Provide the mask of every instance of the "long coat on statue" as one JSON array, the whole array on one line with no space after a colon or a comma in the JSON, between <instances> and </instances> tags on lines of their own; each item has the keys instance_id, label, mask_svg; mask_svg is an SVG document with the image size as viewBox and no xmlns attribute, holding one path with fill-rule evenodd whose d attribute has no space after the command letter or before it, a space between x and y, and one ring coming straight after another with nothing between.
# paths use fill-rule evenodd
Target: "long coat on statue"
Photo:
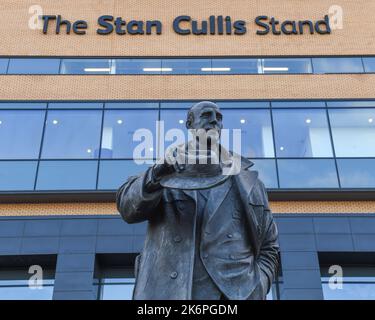
<instances>
[{"instance_id":1,"label":"long coat on statue","mask_svg":"<svg viewBox=\"0 0 375 320\"><path fill-rule=\"evenodd\" d=\"M129 223L137 223L148 220L147 234L143 250L136 260L136 283L132 299L141 300L157 299L162 300L188 300L192 298L192 285L195 250L199 250L200 256L209 275L225 297L231 300L264 299L270 289L278 267L278 253L277 230L269 207L265 188L256 171L249 170L253 163L243 157L240 174L231 177L223 184L215 188L215 195L208 198L202 223L200 248L195 248L197 191L191 191L163 188L153 192L146 192L145 186L151 178L151 168L139 176L130 178L117 192L117 207L124 220Z\"/></svg>"}]
</instances>

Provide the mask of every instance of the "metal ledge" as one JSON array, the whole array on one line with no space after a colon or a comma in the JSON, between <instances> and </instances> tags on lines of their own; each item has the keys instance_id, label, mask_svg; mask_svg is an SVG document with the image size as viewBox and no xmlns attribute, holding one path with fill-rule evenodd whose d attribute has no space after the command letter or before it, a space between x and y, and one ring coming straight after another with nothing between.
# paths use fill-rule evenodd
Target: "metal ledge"
<instances>
[{"instance_id":1,"label":"metal ledge","mask_svg":"<svg viewBox=\"0 0 375 320\"><path fill-rule=\"evenodd\" d=\"M64 203L68 202L72 203L89 202L115 202L116 191L57 191L55 192L0 192L0 203ZM340 189L302 190L279 190L273 189L268 191L269 200L272 201L357 201L362 200L371 201L375 201L375 189L345 190Z\"/></svg>"}]
</instances>

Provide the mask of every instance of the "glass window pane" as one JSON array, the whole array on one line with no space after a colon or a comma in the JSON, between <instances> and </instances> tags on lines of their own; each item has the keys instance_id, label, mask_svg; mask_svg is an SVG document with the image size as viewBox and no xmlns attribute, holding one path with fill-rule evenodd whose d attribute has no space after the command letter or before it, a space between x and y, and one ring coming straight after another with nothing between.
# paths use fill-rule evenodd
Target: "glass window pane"
<instances>
[{"instance_id":1,"label":"glass window pane","mask_svg":"<svg viewBox=\"0 0 375 320\"><path fill-rule=\"evenodd\" d=\"M6 74L7 72L7 70L9 59L0 59L0 74Z\"/></svg>"},{"instance_id":2,"label":"glass window pane","mask_svg":"<svg viewBox=\"0 0 375 320\"><path fill-rule=\"evenodd\" d=\"M251 160L254 164L254 166L249 170L254 170L258 171L260 180L265 184L266 188L270 188L274 189L279 187L278 186L276 168L275 160L261 160L257 159L253 160L251 158Z\"/></svg>"},{"instance_id":3,"label":"glass window pane","mask_svg":"<svg viewBox=\"0 0 375 320\"><path fill-rule=\"evenodd\" d=\"M61 68L60 74L112 74L112 59L62 59Z\"/></svg>"},{"instance_id":4,"label":"glass window pane","mask_svg":"<svg viewBox=\"0 0 375 320\"><path fill-rule=\"evenodd\" d=\"M312 58L313 64L314 72L315 74L336 73L362 73L364 72L361 58Z\"/></svg>"},{"instance_id":5,"label":"glass window pane","mask_svg":"<svg viewBox=\"0 0 375 320\"><path fill-rule=\"evenodd\" d=\"M230 129L230 140L229 149L235 151L233 145L233 138L232 129L241 129L241 151L243 156L254 158L258 157L262 158L267 157L274 157L274 150L272 133L271 118L269 110L246 110L244 109L236 110L222 109L223 117L223 124L225 129Z\"/></svg>"},{"instance_id":6,"label":"glass window pane","mask_svg":"<svg viewBox=\"0 0 375 320\"><path fill-rule=\"evenodd\" d=\"M144 146L144 150L141 154L141 158L151 156L151 158L155 157L155 153L156 147L155 143L156 137L156 123L158 119L158 110L110 110L105 111L102 142L102 149L101 158L128 158L132 159L135 151L137 151L142 143ZM152 136L148 136L141 141L135 141L134 136L135 131L146 128Z\"/></svg>"},{"instance_id":7,"label":"glass window pane","mask_svg":"<svg viewBox=\"0 0 375 320\"><path fill-rule=\"evenodd\" d=\"M37 165L37 161L0 161L0 191L10 191L33 190L34 188L35 177Z\"/></svg>"},{"instance_id":8,"label":"glass window pane","mask_svg":"<svg viewBox=\"0 0 375 320\"><path fill-rule=\"evenodd\" d=\"M225 108L229 109L234 108L239 108L237 109L243 108L247 108L245 109L252 108L270 108L270 103L268 102L263 101L249 102L241 102L235 101L225 102L221 101L216 103L223 109Z\"/></svg>"},{"instance_id":9,"label":"glass window pane","mask_svg":"<svg viewBox=\"0 0 375 320\"><path fill-rule=\"evenodd\" d=\"M54 286L44 286L40 289L33 289L28 286L18 287L2 287L0 284L0 300L52 300Z\"/></svg>"},{"instance_id":10,"label":"glass window pane","mask_svg":"<svg viewBox=\"0 0 375 320\"><path fill-rule=\"evenodd\" d=\"M99 154L99 146L102 111L89 110L50 110L47 117L43 147L42 157L46 159L54 158L59 159L97 158Z\"/></svg>"},{"instance_id":11,"label":"glass window pane","mask_svg":"<svg viewBox=\"0 0 375 320\"><path fill-rule=\"evenodd\" d=\"M191 139L191 138L186 127L187 110L161 110L160 114L160 118L164 125L165 138L164 140L165 150L173 143L174 145L177 141L178 144L188 142L186 141ZM174 136L174 134L179 134L180 131L184 135L180 136ZM178 129L175 131L173 130ZM168 142L167 140L168 137Z\"/></svg>"},{"instance_id":12,"label":"glass window pane","mask_svg":"<svg viewBox=\"0 0 375 320\"><path fill-rule=\"evenodd\" d=\"M272 102L272 108L325 108L326 106L324 101L280 101L276 102Z\"/></svg>"},{"instance_id":13,"label":"glass window pane","mask_svg":"<svg viewBox=\"0 0 375 320\"><path fill-rule=\"evenodd\" d=\"M340 179L341 185L344 188L375 188L375 159L338 159L337 161Z\"/></svg>"},{"instance_id":14,"label":"glass window pane","mask_svg":"<svg viewBox=\"0 0 375 320\"><path fill-rule=\"evenodd\" d=\"M119 160L102 160L100 163L99 176L99 180L98 189L105 190L117 190L130 176L137 175L145 171L149 166L148 164L138 165L132 160L127 160L123 161Z\"/></svg>"},{"instance_id":15,"label":"glass window pane","mask_svg":"<svg viewBox=\"0 0 375 320\"><path fill-rule=\"evenodd\" d=\"M277 157L296 157L300 158L307 157L333 157L327 118L325 110L312 109L296 110L280 110L273 110L273 118L275 134L276 147Z\"/></svg>"},{"instance_id":16,"label":"glass window pane","mask_svg":"<svg viewBox=\"0 0 375 320\"><path fill-rule=\"evenodd\" d=\"M92 190L96 188L97 169L98 165L97 161L41 161L39 167L36 190Z\"/></svg>"},{"instance_id":17,"label":"glass window pane","mask_svg":"<svg viewBox=\"0 0 375 320\"><path fill-rule=\"evenodd\" d=\"M46 109L47 107L47 103L21 103L7 102L3 102L5 103L0 103L0 109Z\"/></svg>"},{"instance_id":18,"label":"glass window pane","mask_svg":"<svg viewBox=\"0 0 375 320\"><path fill-rule=\"evenodd\" d=\"M0 110L0 159L35 159L39 157L41 139L43 130L43 126L45 115L45 111L13 110Z\"/></svg>"},{"instance_id":19,"label":"glass window pane","mask_svg":"<svg viewBox=\"0 0 375 320\"><path fill-rule=\"evenodd\" d=\"M330 109L329 113L335 150L337 157L375 157L375 109Z\"/></svg>"},{"instance_id":20,"label":"glass window pane","mask_svg":"<svg viewBox=\"0 0 375 320\"><path fill-rule=\"evenodd\" d=\"M373 101L328 101L327 104L328 107L375 107L375 100Z\"/></svg>"},{"instance_id":21,"label":"glass window pane","mask_svg":"<svg viewBox=\"0 0 375 320\"><path fill-rule=\"evenodd\" d=\"M211 59L162 59L162 66L164 73L175 74L201 74L208 73L203 70L211 68Z\"/></svg>"},{"instance_id":22,"label":"glass window pane","mask_svg":"<svg viewBox=\"0 0 375 320\"><path fill-rule=\"evenodd\" d=\"M259 73L263 73L267 74L271 73L273 74L288 73L293 73L297 74L304 73L312 73L312 69L311 62L310 58L292 58L270 59L261 59L263 64L263 68L261 69Z\"/></svg>"},{"instance_id":23,"label":"glass window pane","mask_svg":"<svg viewBox=\"0 0 375 320\"><path fill-rule=\"evenodd\" d=\"M159 108L159 104L158 102L152 103L153 102L148 103L138 102L129 102L121 103L115 102L117 103L105 103L105 108L108 109L157 109Z\"/></svg>"},{"instance_id":24,"label":"glass window pane","mask_svg":"<svg viewBox=\"0 0 375 320\"><path fill-rule=\"evenodd\" d=\"M190 108L190 107L195 103L191 101L188 101L184 102L162 102L160 105L161 109L184 109L186 110Z\"/></svg>"},{"instance_id":25,"label":"glass window pane","mask_svg":"<svg viewBox=\"0 0 375 320\"><path fill-rule=\"evenodd\" d=\"M338 181L334 160L313 159L293 160L287 160L278 160L278 165L280 184L280 188L338 188Z\"/></svg>"},{"instance_id":26,"label":"glass window pane","mask_svg":"<svg viewBox=\"0 0 375 320\"><path fill-rule=\"evenodd\" d=\"M258 59L213 59L212 62L212 70L211 70L213 74L258 74Z\"/></svg>"},{"instance_id":27,"label":"glass window pane","mask_svg":"<svg viewBox=\"0 0 375 320\"><path fill-rule=\"evenodd\" d=\"M364 68L365 66L365 72L371 73L375 72L375 57L369 57L367 58L363 58Z\"/></svg>"},{"instance_id":28,"label":"glass window pane","mask_svg":"<svg viewBox=\"0 0 375 320\"><path fill-rule=\"evenodd\" d=\"M80 103L82 102L77 103L66 102L62 103L49 103L48 106L49 109L102 109L103 107L103 103Z\"/></svg>"},{"instance_id":29,"label":"glass window pane","mask_svg":"<svg viewBox=\"0 0 375 320\"><path fill-rule=\"evenodd\" d=\"M59 74L60 59L36 58L16 58L14 59L10 59L8 71L8 74Z\"/></svg>"},{"instance_id":30,"label":"glass window pane","mask_svg":"<svg viewBox=\"0 0 375 320\"><path fill-rule=\"evenodd\" d=\"M161 60L157 59L116 59L113 63L114 73L117 74L161 74L162 69Z\"/></svg>"},{"instance_id":31,"label":"glass window pane","mask_svg":"<svg viewBox=\"0 0 375 320\"><path fill-rule=\"evenodd\" d=\"M102 287L102 291L101 300L131 300L132 298L133 291L134 287L134 284L113 284L109 285L103 285Z\"/></svg>"},{"instance_id":32,"label":"glass window pane","mask_svg":"<svg viewBox=\"0 0 375 320\"><path fill-rule=\"evenodd\" d=\"M375 279L373 279L373 283L343 283L342 289L338 290L332 290L329 285L329 283L323 283L322 285L324 300L375 300Z\"/></svg>"}]
</instances>

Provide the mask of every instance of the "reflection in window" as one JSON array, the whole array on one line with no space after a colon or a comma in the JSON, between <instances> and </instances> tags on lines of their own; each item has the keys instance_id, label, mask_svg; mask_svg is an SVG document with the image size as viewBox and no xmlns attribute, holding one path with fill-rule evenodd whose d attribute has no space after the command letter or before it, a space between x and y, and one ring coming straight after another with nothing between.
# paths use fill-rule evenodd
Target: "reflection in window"
<instances>
[{"instance_id":1,"label":"reflection in window","mask_svg":"<svg viewBox=\"0 0 375 320\"><path fill-rule=\"evenodd\" d=\"M326 106L325 102L323 101L278 101L276 102L272 102L272 108L325 108Z\"/></svg>"},{"instance_id":2,"label":"reflection in window","mask_svg":"<svg viewBox=\"0 0 375 320\"><path fill-rule=\"evenodd\" d=\"M105 111L103 128L102 145L101 158L126 158L133 159L134 152L139 151L142 159L147 158L149 159L155 157L155 152L156 128L158 117L158 110L110 110ZM151 136L145 132L143 133L139 131L140 134L144 136L141 141L136 141L133 134L138 130L142 130L144 129L153 135Z\"/></svg>"},{"instance_id":3,"label":"reflection in window","mask_svg":"<svg viewBox=\"0 0 375 320\"><path fill-rule=\"evenodd\" d=\"M54 271L48 270L43 269L43 274L42 287L38 289L29 286L29 280L31 276L28 272L28 268L20 269L14 268L11 270L0 270L0 300L52 300L54 284Z\"/></svg>"},{"instance_id":4,"label":"reflection in window","mask_svg":"<svg viewBox=\"0 0 375 320\"><path fill-rule=\"evenodd\" d=\"M273 188L278 188L278 184L277 177L275 160L267 159L257 159L255 160L251 160L254 164L254 166L250 168L252 169L250 170L255 170L259 172L259 177L265 185L266 188L275 189Z\"/></svg>"},{"instance_id":5,"label":"reflection in window","mask_svg":"<svg viewBox=\"0 0 375 320\"><path fill-rule=\"evenodd\" d=\"M35 177L37 165L37 161L0 161L0 191L21 191L32 190L34 189Z\"/></svg>"},{"instance_id":6,"label":"reflection in window","mask_svg":"<svg viewBox=\"0 0 375 320\"><path fill-rule=\"evenodd\" d=\"M342 189L343 188L375 188L375 159L338 159L337 162L340 179Z\"/></svg>"},{"instance_id":7,"label":"reflection in window","mask_svg":"<svg viewBox=\"0 0 375 320\"><path fill-rule=\"evenodd\" d=\"M280 59L259 59L260 62L259 67L259 73L269 74L296 73L312 73L311 59L307 58L284 58Z\"/></svg>"},{"instance_id":8,"label":"reflection in window","mask_svg":"<svg viewBox=\"0 0 375 320\"><path fill-rule=\"evenodd\" d=\"M177 74L200 74L209 73L204 71L211 68L211 59L163 59L162 62L162 69L164 73Z\"/></svg>"},{"instance_id":9,"label":"reflection in window","mask_svg":"<svg viewBox=\"0 0 375 320\"><path fill-rule=\"evenodd\" d=\"M6 74L7 72L7 70L9 59L0 59L0 74Z\"/></svg>"},{"instance_id":10,"label":"reflection in window","mask_svg":"<svg viewBox=\"0 0 375 320\"><path fill-rule=\"evenodd\" d=\"M322 286L324 298L326 300L375 300L375 267L371 266L363 266L359 267L353 266L342 266L342 270L343 272L342 277L334 279L336 280L332 285L332 274L328 273L328 268L322 268L321 272L322 274ZM342 288L338 287L338 281L342 279Z\"/></svg>"},{"instance_id":11,"label":"reflection in window","mask_svg":"<svg viewBox=\"0 0 375 320\"><path fill-rule=\"evenodd\" d=\"M49 109L102 109L103 107L103 103L92 103L78 102L74 103L70 102L60 102L58 103L49 103L48 106Z\"/></svg>"},{"instance_id":12,"label":"reflection in window","mask_svg":"<svg viewBox=\"0 0 375 320\"><path fill-rule=\"evenodd\" d=\"M342 108L346 108L365 107L375 107L375 101L368 101L364 100L354 101L344 101L341 100L337 101L327 101L327 106L330 108L337 107Z\"/></svg>"},{"instance_id":13,"label":"reflection in window","mask_svg":"<svg viewBox=\"0 0 375 320\"><path fill-rule=\"evenodd\" d=\"M45 130L45 135L43 145L42 158L47 159L81 159L98 158L99 154L99 146L102 112L93 110L50 110L48 113Z\"/></svg>"},{"instance_id":14,"label":"reflection in window","mask_svg":"<svg viewBox=\"0 0 375 320\"><path fill-rule=\"evenodd\" d=\"M98 294L97 296L98 300L131 300L135 283L134 273L133 269L114 268L112 269L106 269L102 271L97 275L94 281L94 286Z\"/></svg>"},{"instance_id":15,"label":"reflection in window","mask_svg":"<svg viewBox=\"0 0 375 320\"><path fill-rule=\"evenodd\" d=\"M130 74L134 75L139 74L161 74L163 70L162 69L161 60L155 59L115 59L113 67L114 68L113 73L118 74Z\"/></svg>"},{"instance_id":16,"label":"reflection in window","mask_svg":"<svg viewBox=\"0 0 375 320\"><path fill-rule=\"evenodd\" d=\"M296 157L300 158L307 157L333 157L327 118L325 110L304 109L306 110L273 110L273 116L277 157Z\"/></svg>"},{"instance_id":17,"label":"reflection in window","mask_svg":"<svg viewBox=\"0 0 375 320\"><path fill-rule=\"evenodd\" d=\"M40 161L36 189L39 190L92 190L96 189L96 183L97 169L98 165L97 161Z\"/></svg>"},{"instance_id":18,"label":"reflection in window","mask_svg":"<svg viewBox=\"0 0 375 320\"><path fill-rule=\"evenodd\" d=\"M164 123L165 139L164 138L165 151L172 143L176 145L176 142L181 143L185 143L188 139L190 140L191 138L186 127L186 122L187 110L161 110L160 115L161 121L165 122ZM179 133L180 129L183 133L183 136L180 136ZM176 131L169 131L174 129L179 129Z\"/></svg>"},{"instance_id":19,"label":"reflection in window","mask_svg":"<svg viewBox=\"0 0 375 320\"><path fill-rule=\"evenodd\" d=\"M242 156L254 158L274 157L274 150L272 134L272 130L270 112L267 110L235 110L223 109L222 111L223 115L223 122L224 128L232 130L237 129L241 130L241 148ZM231 131L230 138L229 150L235 150L233 147L233 135Z\"/></svg>"},{"instance_id":20,"label":"reflection in window","mask_svg":"<svg viewBox=\"0 0 375 320\"><path fill-rule=\"evenodd\" d=\"M10 59L8 70L8 74L59 74L60 59L39 58L23 59L25 58L16 58L14 59Z\"/></svg>"},{"instance_id":21,"label":"reflection in window","mask_svg":"<svg viewBox=\"0 0 375 320\"><path fill-rule=\"evenodd\" d=\"M37 159L39 156L41 139L42 135L44 118L45 118L45 111L14 110L0 110L0 159Z\"/></svg>"},{"instance_id":22,"label":"reflection in window","mask_svg":"<svg viewBox=\"0 0 375 320\"><path fill-rule=\"evenodd\" d=\"M329 114L335 150L337 157L374 157L375 155L375 129L375 109L335 109L333 110L329 110Z\"/></svg>"},{"instance_id":23,"label":"reflection in window","mask_svg":"<svg viewBox=\"0 0 375 320\"><path fill-rule=\"evenodd\" d=\"M259 59L212 59L212 70L208 69L206 73L212 72L214 74L258 74L258 67Z\"/></svg>"},{"instance_id":24,"label":"reflection in window","mask_svg":"<svg viewBox=\"0 0 375 320\"><path fill-rule=\"evenodd\" d=\"M363 66L361 58L312 58L313 63L314 73L318 74L339 73L364 73Z\"/></svg>"},{"instance_id":25,"label":"reflection in window","mask_svg":"<svg viewBox=\"0 0 375 320\"><path fill-rule=\"evenodd\" d=\"M111 190L118 189L130 176L137 175L145 171L149 166L148 164L139 165L132 160L101 160L100 163L99 176L99 180L98 189L105 190Z\"/></svg>"},{"instance_id":26,"label":"reflection in window","mask_svg":"<svg viewBox=\"0 0 375 320\"><path fill-rule=\"evenodd\" d=\"M61 74L109 74L113 73L112 70L112 59L62 59L61 68Z\"/></svg>"},{"instance_id":27,"label":"reflection in window","mask_svg":"<svg viewBox=\"0 0 375 320\"><path fill-rule=\"evenodd\" d=\"M305 189L314 188L338 188L338 181L334 160L314 159L303 159L299 160L283 159L281 160L277 160L278 164L280 188L307 188Z\"/></svg>"},{"instance_id":28,"label":"reflection in window","mask_svg":"<svg viewBox=\"0 0 375 320\"><path fill-rule=\"evenodd\" d=\"M365 72L371 73L375 72L375 57L369 57L367 58L363 58L364 68L365 66Z\"/></svg>"}]
</instances>

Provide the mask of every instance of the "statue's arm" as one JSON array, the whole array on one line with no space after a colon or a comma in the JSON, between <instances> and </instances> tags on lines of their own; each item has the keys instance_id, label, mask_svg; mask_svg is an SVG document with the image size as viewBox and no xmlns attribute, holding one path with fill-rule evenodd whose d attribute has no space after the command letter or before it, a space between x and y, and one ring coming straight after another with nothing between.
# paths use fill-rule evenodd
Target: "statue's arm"
<instances>
[{"instance_id":1,"label":"statue's arm","mask_svg":"<svg viewBox=\"0 0 375 320\"><path fill-rule=\"evenodd\" d=\"M162 188L158 183L154 183L153 176L153 168L149 168L146 172L139 176L135 177L131 177L121 186L117 192L116 198L117 208L124 220L129 223L138 223L150 219L157 210L161 200L162 192Z\"/></svg>"},{"instance_id":2,"label":"statue's arm","mask_svg":"<svg viewBox=\"0 0 375 320\"><path fill-rule=\"evenodd\" d=\"M264 212L264 236L262 237L262 241L260 245L260 250L258 258L258 263L261 270L266 277L267 286L266 291L268 292L276 275L279 265L279 253L278 232L277 227L268 203L266 191L262 182L261 184L262 191L264 195L263 199L265 199Z\"/></svg>"}]
</instances>

